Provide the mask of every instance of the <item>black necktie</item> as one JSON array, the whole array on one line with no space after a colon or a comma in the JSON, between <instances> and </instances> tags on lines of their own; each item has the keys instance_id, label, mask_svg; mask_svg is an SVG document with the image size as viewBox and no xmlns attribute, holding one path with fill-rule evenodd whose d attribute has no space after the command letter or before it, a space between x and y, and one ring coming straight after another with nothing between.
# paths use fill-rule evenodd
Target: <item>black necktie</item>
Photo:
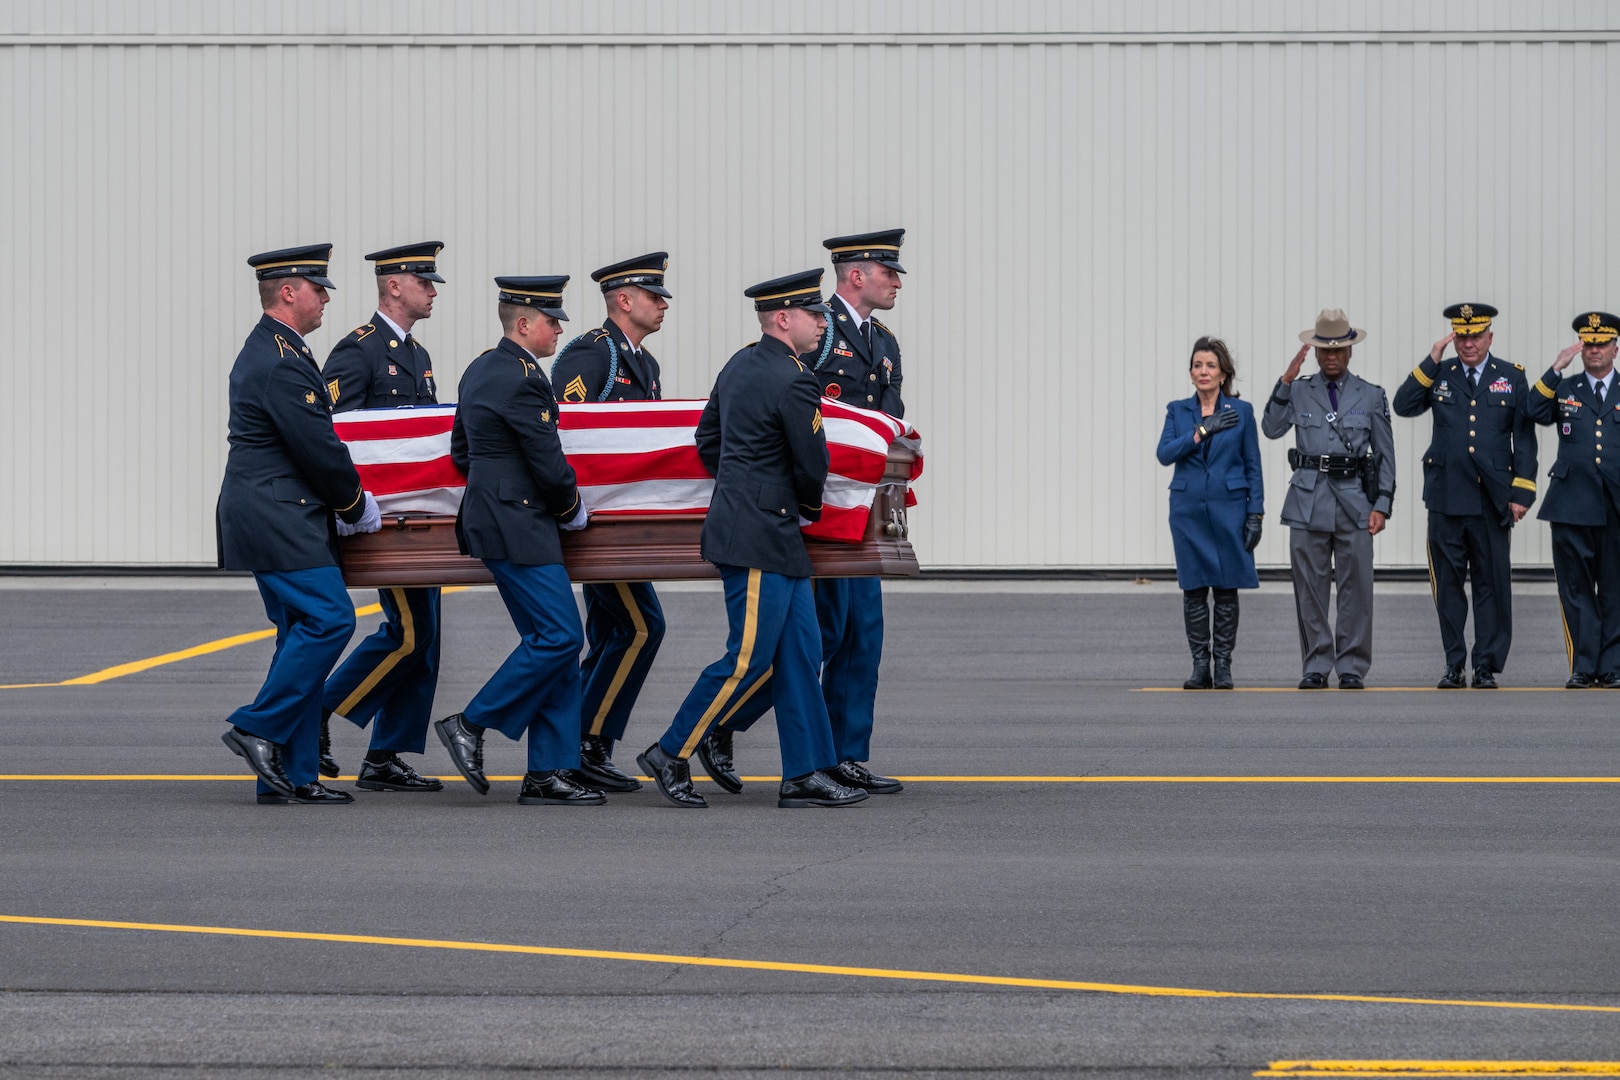
<instances>
[{"instance_id":1,"label":"black necktie","mask_svg":"<svg viewBox=\"0 0 1620 1080\"><path fill-rule=\"evenodd\" d=\"M1338 387L1336 381L1329 381L1328 386L1328 391L1330 403L1330 407L1336 412L1338 409Z\"/></svg>"},{"instance_id":2,"label":"black necktie","mask_svg":"<svg viewBox=\"0 0 1620 1080\"><path fill-rule=\"evenodd\" d=\"M862 336L868 353L871 354L873 349L872 340L872 324L869 318L862 326Z\"/></svg>"},{"instance_id":3,"label":"black necktie","mask_svg":"<svg viewBox=\"0 0 1620 1080\"><path fill-rule=\"evenodd\" d=\"M1604 392L1605 382L1599 379L1594 386L1594 394L1597 406L1600 410L1604 403Z\"/></svg>"},{"instance_id":4,"label":"black necktie","mask_svg":"<svg viewBox=\"0 0 1620 1080\"><path fill-rule=\"evenodd\" d=\"M1478 373L1477 369L1472 367L1468 369L1468 380L1470 384L1470 391L1471 395L1477 394L1478 380Z\"/></svg>"}]
</instances>

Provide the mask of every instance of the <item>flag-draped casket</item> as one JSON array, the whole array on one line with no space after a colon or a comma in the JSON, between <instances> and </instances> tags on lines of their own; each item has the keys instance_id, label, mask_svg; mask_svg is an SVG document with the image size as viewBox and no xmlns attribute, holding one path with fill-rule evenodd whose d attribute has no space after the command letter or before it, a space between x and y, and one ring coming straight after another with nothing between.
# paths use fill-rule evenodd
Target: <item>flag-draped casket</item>
<instances>
[{"instance_id":1,"label":"flag-draped casket","mask_svg":"<svg viewBox=\"0 0 1620 1080\"><path fill-rule=\"evenodd\" d=\"M559 416L559 434L591 518L586 530L562 534L565 565L575 581L662 580L719 576L699 553L700 532L714 483L699 459L694 436L704 401L671 401L565 405ZM449 459L454 405L425 408L360 410L336 414L334 425L384 515L382 531L345 538L339 544L345 579L350 586L387 586L473 584L492 581L482 562L459 554L453 526L466 480ZM803 530L817 576L912 576L920 571L907 535L906 508L915 502L908 486L923 470L919 436L911 425L892 417L823 399L822 410L831 463L821 520Z\"/></svg>"}]
</instances>

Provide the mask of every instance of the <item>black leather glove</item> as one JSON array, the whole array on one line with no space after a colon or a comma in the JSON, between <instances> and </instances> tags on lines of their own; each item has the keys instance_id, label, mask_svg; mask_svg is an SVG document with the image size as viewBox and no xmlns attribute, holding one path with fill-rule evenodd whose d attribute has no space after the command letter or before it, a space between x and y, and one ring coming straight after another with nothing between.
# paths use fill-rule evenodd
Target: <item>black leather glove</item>
<instances>
[{"instance_id":1,"label":"black leather glove","mask_svg":"<svg viewBox=\"0 0 1620 1080\"><path fill-rule=\"evenodd\" d=\"M1216 433L1238 425L1239 419L1237 411L1233 409L1223 409L1201 419L1198 429L1201 437L1207 438Z\"/></svg>"},{"instance_id":2,"label":"black leather glove","mask_svg":"<svg viewBox=\"0 0 1620 1080\"><path fill-rule=\"evenodd\" d=\"M1245 518L1242 530L1242 540L1245 551L1252 553L1256 548L1262 536L1263 520L1263 514L1249 514Z\"/></svg>"}]
</instances>

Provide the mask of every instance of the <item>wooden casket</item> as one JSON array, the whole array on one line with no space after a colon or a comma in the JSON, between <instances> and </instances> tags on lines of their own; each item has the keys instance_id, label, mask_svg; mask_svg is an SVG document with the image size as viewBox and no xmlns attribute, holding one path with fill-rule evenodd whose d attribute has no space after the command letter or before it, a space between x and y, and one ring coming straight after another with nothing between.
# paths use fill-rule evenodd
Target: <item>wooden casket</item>
<instances>
[{"instance_id":1,"label":"wooden casket","mask_svg":"<svg viewBox=\"0 0 1620 1080\"><path fill-rule=\"evenodd\" d=\"M561 534L565 563L571 579L577 582L646 581L716 578L720 575L699 553L703 514L593 515L586 529ZM345 583L352 587L456 585L489 584L494 581L482 561L459 553L453 515L385 512L381 531L341 538L339 549ZM907 491L918 457L910 447L892 443L881 482L877 486L864 537L858 544L805 537L816 577L917 576L921 571L908 536Z\"/></svg>"}]
</instances>

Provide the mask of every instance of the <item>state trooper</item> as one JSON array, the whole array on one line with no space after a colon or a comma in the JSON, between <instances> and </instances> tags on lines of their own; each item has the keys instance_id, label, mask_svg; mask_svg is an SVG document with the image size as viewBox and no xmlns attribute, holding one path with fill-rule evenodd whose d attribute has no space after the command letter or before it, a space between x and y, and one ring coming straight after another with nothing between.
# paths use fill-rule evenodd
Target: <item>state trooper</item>
<instances>
[{"instance_id":1,"label":"state trooper","mask_svg":"<svg viewBox=\"0 0 1620 1080\"><path fill-rule=\"evenodd\" d=\"M1550 523L1553 558L1570 667L1567 689L1620 689L1620 446L1604 447L1606 437L1613 440L1620 426L1616 405L1620 389L1613 373L1620 335L1620 315L1591 310L1576 317L1572 325L1580 340L1560 352L1549 370L1538 379L1527 396L1527 413L1536 423L1557 426L1559 452L1550 472L1549 490L1537 517ZM1569 377L1563 374L1578 352L1585 370Z\"/></svg>"},{"instance_id":2,"label":"state trooper","mask_svg":"<svg viewBox=\"0 0 1620 1080\"><path fill-rule=\"evenodd\" d=\"M1496 307L1478 302L1451 305L1443 310L1452 332L1436 342L1396 392L1393 411L1406 418L1432 411L1432 438L1424 456L1423 499L1428 509L1427 540L1432 595L1439 620L1446 665L1437 688L1458 689L1468 686L1463 665L1469 658L1464 632L1469 606L1464 583L1471 585L1475 635L1472 659L1474 688L1497 689L1495 674L1504 670L1512 639L1510 529L1521 520L1536 498L1537 442L1534 426L1524 408L1528 383L1522 365L1509 363L1491 352ZM1443 360L1447 345L1454 345L1456 356L1449 363Z\"/></svg>"},{"instance_id":3,"label":"state trooper","mask_svg":"<svg viewBox=\"0 0 1620 1080\"><path fill-rule=\"evenodd\" d=\"M332 283L328 277L331 244L274 250L250 257L264 314L248 336L232 367L229 382L229 450L217 512L221 566L253 572L267 615L277 630L277 644L266 679L253 703L233 711L222 740L258 774L257 801L262 804L340 804L353 802L352 794L327 788L318 781L321 686L352 635L356 621L337 562L337 533L372 532L381 526L376 500L364 490L349 453L333 429L331 396L304 336L320 326Z\"/></svg>"},{"instance_id":4,"label":"state trooper","mask_svg":"<svg viewBox=\"0 0 1620 1080\"><path fill-rule=\"evenodd\" d=\"M441 780L423 776L397 755L424 753L439 669L440 643L440 588L389 588L378 590L385 622L353 650L327 681L323 695L320 772L335 777L340 771L330 748L329 719L335 713L362 729L375 718L369 749L359 771L356 787L376 791L430 792L442 790ZM428 406L437 404L431 356L414 334L415 324L430 317L440 277L436 261L444 245L437 240L373 252L364 257L374 263L378 294L377 309L370 320L349 333L333 349L322 372L337 413L352 409Z\"/></svg>"},{"instance_id":5,"label":"state trooper","mask_svg":"<svg viewBox=\"0 0 1620 1080\"><path fill-rule=\"evenodd\" d=\"M821 269L766 281L745 290L758 312L762 338L732 355L717 378L695 433L700 456L716 483L701 535L701 554L721 571L729 626L726 655L703 671L662 737L636 759L668 800L683 808L704 808L707 801L693 789L688 760L709 729L771 679L782 764L778 807L845 806L868 798L866 791L843 785L832 770L838 762L818 676L820 635L810 582L811 563L800 528L820 516L829 458L820 409L821 383L799 358L825 329L828 310L820 295Z\"/></svg>"},{"instance_id":6,"label":"state trooper","mask_svg":"<svg viewBox=\"0 0 1620 1080\"><path fill-rule=\"evenodd\" d=\"M814 370L827 398L903 418L901 351L894 333L874 317L874 312L893 309L905 270L898 258L904 238L903 228L830 238L824 241L838 278L826 331L800 359ZM822 686L839 762L833 774L840 783L875 794L900 793L901 781L868 770L884 634L881 579L877 577L817 579L813 584L822 642ZM715 729L697 749L705 770L725 791L741 791L734 764L733 733L747 729L770 704L770 694L761 693L730 720Z\"/></svg>"},{"instance_id":7,"label":"state trooper","mask_svg":"<svg viewBox=\"0 0 1620 1080\"><path fill-rule=\"evenodd\" d=\"M1347 370L1353 346L1367 337L1365 330L1352 328L1342 309L1325 309L1312 329L1299 334L1302 345L1277 383L1263 412L1261 429L1268 438L1277 439L1293 428L1296 443L1287 456L1293 472L1280 520L1290 528L1290 559L1301 646L1304 690L1326 689L1329 670L1338 669L1340 689L1362 689L1371 661L1373 598L1373 537L1384 529L1391 508L1396 479L1389 405L1384 390ZM1304 357L1314 348L1319 373L1300 377ZM1328 622L1330 587L1337 583L1337 625Z\"/></svg>"},{"instance_id":8,"label":"state trooper","mask_svg":"<svg viewBox=\"0 0 1620 1080\"><path fill-rule=\"evenodd\" d=\"M461 775L482 795L490 790L483 766L483 735L491 726L514 740L527 737L527 768L517 801L526 805L585 805L605 802L602 792L578 783L579 654L584 637L561 549L559 530L583 529L589 519L557 433L558 407L541 360L553 354L566 315L561 305L566 276L496 277L503 338L469 365L460 381L451 444L452 461L468 478L456 528L461 553L480 558L490 570L521 641L464 709L433 724Z\"/></svg>"},{"instance_id":9,"label":"state trooper","mask_svg":"<svg viewBox=\"0 0 1620 1080\"><path fill-rule=\"evenodd\" d=\"M636 791L641 783L612 762L613 745L623 737L630 715L665 634L665 618L651 582L584 584L587 654L581 662L580 771L588 784L612 792ZM659 361L643 346L646 338L661 328L671 295L665 285L668 253L654 252L600 268L590 276L602 289L608 314L601 326L573 339L557 355L550 380L564 404L661 400Z\"/></svg>"}]
</instances>

